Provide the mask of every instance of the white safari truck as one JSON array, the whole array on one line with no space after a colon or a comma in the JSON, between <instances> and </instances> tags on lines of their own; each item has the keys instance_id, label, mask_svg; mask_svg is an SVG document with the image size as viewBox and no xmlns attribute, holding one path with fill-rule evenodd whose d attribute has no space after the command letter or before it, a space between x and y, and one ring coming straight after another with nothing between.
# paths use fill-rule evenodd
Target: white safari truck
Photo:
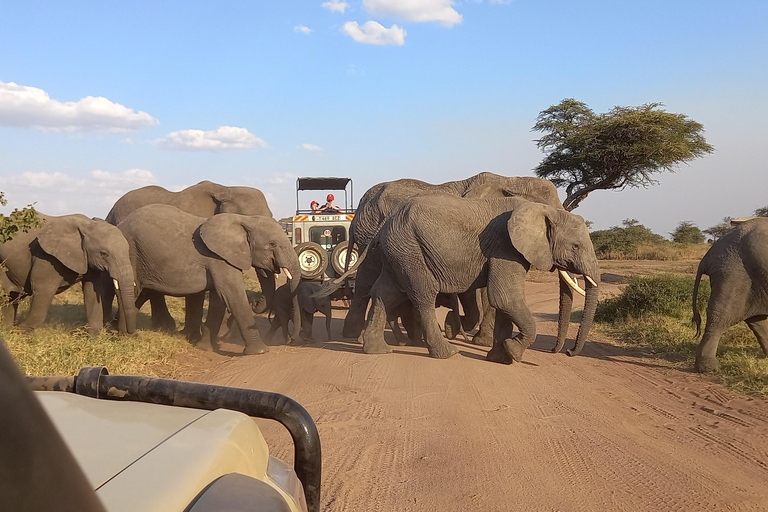
<instances>
[{"instance_id":1,"label":"white safari truck","mask_svg":"<svg viewBox=\"0 0 768 512\"><path fill-rule=\"evenodd\" d=\"M343 274L348 250L349 228L355 214L353 207L353 187L351 178L327 177L299 177L296 183L296 193L297 201L296 214L292 218L282 219L281 223L291 239L298 256L304 279L322 281ZM315 200L322 209L331 193L339 203L337 210L316 211L312 209L311 204ZM357 260L357 251L353 248L349 264L350 268ZM342 193L344 200L341 204ZM306 192L313 191L313 195Z\"/></svg>"}]
</instances>

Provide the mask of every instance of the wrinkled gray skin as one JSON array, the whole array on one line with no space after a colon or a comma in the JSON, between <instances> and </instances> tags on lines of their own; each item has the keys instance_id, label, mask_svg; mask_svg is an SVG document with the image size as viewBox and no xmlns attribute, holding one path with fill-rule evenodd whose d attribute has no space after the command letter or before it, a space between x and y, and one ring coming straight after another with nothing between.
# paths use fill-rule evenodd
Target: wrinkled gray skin
<instances>
[{"instance_id":1,"label":"wrinkled gray skin","mask_svg":"<svg viewBox=\"0 0 768 512\"><path fill-rule=\"evenodd\" d=\"M230 187L207 181L203 181L178 192L172 192L158 186L147 186L128 192L117 201L107 216L107 222L116 225L140 207L152 204L163 204L170 205L195 216L207 218L219 213L233 213L251 216L258 215L272 217L272 213L262 192L253 187ZM186 317L184 331L190 339L198 340L201 332L193 330L201 325L204 301L204 294L186 298ZM164 299L153 301L152 308L153 326L169 330L175 330L175 323L168 310ZM272 298L275 288L275 278L272 272L259 272L258 276L262 291L267 300L265 306Z\"/></svg>"},{"instance_id":2,"label":"wrinkled gray skin","mask_svg":"<svg viewBox=\"0 0 768 512\"><path fill-rule=\"evenodd\" d=\"M221 214L208 219L191 215L169 205L149 205L136 210L118 225L128 242L139 295L137 304L141 304L145 298L159 295L186 296L210 292L209 311L198 347L210 350L216 343L226 308L233 315L246 346L244 354L260 354L268 350L261 340L247 298L242 272L251 267L274 273L285 267L292 274L291 291L295 292L300 280L300 269L297 256L287 237L276 221L270 217Z\"/></svg>"},{"instance_id":3,"label":"wrinkled gray skin","mask_svg":"<svg viewBox=\"0 0 768 512\"><path fill-rule=\"evenodd\" d=\"M466 179L435 185L412 179L403 179L378 184L368 190L361 199L350 227L350 245L357 244L358 252L362 254L391 213L408 199L422 195L445 194L476 199L487 199L501 197L520 197L561 209L562 205L556 188L550 181L533 177L506 177L487 172L483 172ZM363 259L357 267L354 297L344 323L343 332L344 337L357 338L362 331L369 300L369 292L378 275L378 270L370 260L367 264ZM471 330L480 320L480 310L484 311L483 323L474 340L478 344L491 346L495 312L486 304L481 306L476 297L464 294L459 296L466 316L461 318L461 324L466 331ZM458 331L458 321L452 326L454 333Z\"/></svg>"},{"instance_id":4,"label":"wrinkled gray skin","mask_svg":"<svg viewBox=\"0 0 768 512\"><path fill-rule=\"evenodd\" d=\"M711 294L707 307L707 318L704 334L696 353L695 369L700 372L710 372L719 370L717 355L718 344L723 333L729 328L741 321L745 321L756 337L764 353L768 357L768 218L756 218L739 225L715 242L700 262L693 292L693 320L697 328L697 338L700 333L701 319L697 305L698 285L703 274L710 276Z\"/></svg>"},{"instance_id":5,"label":"wrinkled gray skin","mask_svg":"<svg viewBox=\"0 0 768 512\"><path fill-rule=\"evenodd\" d=\"M124 333L134 334L136 327L136 315L133 270L130 263L128 245L120 231L114 226L100 219L92 219L79 214L57 217L40 214L45 223L43 227L17 234L12 240L0 245L0 262L4 262L4 269L0 274L0 282L10 297L10 303L3 308L3 320L6 325L14 324L19 300L28 295L32 296L29 314L19 326L25 329L33 329L44 322L55 294L61 293L77 282L82 281L88 328L88 333L95 336L112 317L113 279L118 282L119 330Z\"/></svg>"},{"instance_id":6,"label":"wrinkled gray skin","mask_svg":"<svg viewBox=\"0 0 768 512\"><path fill-rule=\"evenodd\" d=\"M314 312L319 311L327 318L325 322L327 340L331 340L331 302L330 297L315 298L311 297L321 288L319 284L308 281L301 281L296 291L296 295L301 313L301 325L300 340L307 342L313 342L312 332ZM278 328L282 327L284 340L292 344L294 340L290 335L288 329L288 323L293 314L293 303L291 299L291 292L289 286L285 284L276 289L271 310L275 314L270 328L265 336L265 340L270 341Z\"/></svg>"},{"instance_id":7,"label":"wrinkled gray skin","mask_svg":"<svg viewBox=\"0 0 768 512\"><path fill-rule=\"evenodd\" d=\"M431 356L446 359L458 351L443 337L435 318L435 300L439 293L456 294L486 286L489 303L496 309L493 347L486 358L503 364L521 360L524 351L536 338L536 323L525 301L525 276L531 265L548 270L558 269L589 276L596 282L599 278L598 262L583 218L563 210L517 198L504 198L479 201L457 197L432 195L410 199L394 212L378 233L370 248L379 247L382 270L371 291L372 304L361 340L365 353L384 353L392 351L382 337L387 310L409 299L416 309ZM587 283L584 313L575 346L567 353L574 356L582 350L592 323L597 302L598 288ZM560 325L558 343L562 347L567 329L567 316L566 326ZM561 289L561 306L563 293L572 299L570 288ZM456 250L455 240L465 241L460 252ZM519 328L519 335L512 337L513 324Z\"/></svg>"}]
</instances>

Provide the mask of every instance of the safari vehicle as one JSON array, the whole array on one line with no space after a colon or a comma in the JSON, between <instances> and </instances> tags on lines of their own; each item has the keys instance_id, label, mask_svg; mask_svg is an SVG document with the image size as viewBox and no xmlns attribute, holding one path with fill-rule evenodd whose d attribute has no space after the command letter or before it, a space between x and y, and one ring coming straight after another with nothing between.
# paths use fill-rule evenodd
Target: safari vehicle
<instances>
[{"instance_id":1,"label":"safari vehicle","mask_svg":"<svg viewBox=\"0 0 768 512\"><path fill-rule=\"evenodd\" d=\"M293 244L298 255L303 278L311 280L323 280L343 274L348 250L349 228L355 212L353 208L353 187L351 178L327 177L299 177L296 182L297 212L288 227ZM344 207L337 211L315 212L310 207L313 198L308 198L308 194L300 195L303 191L332 192L344 191ZM354 248L348 265L352 266L357 260L357 253ZM304 209L300 208L300 204L307 204ZM302 198L306 203L299 203Z\"/></svg>"},{"instance_id":2,"label":"safari vehicle","mask_svg":"<svg viewBox=\"0 0 768 512\"><path fill-rule=\"evenodd\" d=\"M28 377L35 394L82 469L86 480L108 511L153 511L206 512L210 511L317 512L319 508L321 467L320 442L314 422L303 407L288 397L275 393L136 376L109 375L105 367L86 367L75 377ZM294 468L271 456L260 430L249 416L277 420L289 430L295 446Z\"/></svg>"}]
</instances>

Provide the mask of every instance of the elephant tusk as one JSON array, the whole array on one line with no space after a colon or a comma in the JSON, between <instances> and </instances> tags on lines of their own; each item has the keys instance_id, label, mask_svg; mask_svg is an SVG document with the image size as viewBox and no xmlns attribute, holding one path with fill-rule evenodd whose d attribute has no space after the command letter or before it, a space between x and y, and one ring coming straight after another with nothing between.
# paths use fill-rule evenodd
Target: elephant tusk
<instances>
[{"instance_id":1,"label":"elephant tusk","mask_svg":"<svg viewBox=\"0 0 768 512\"><path fill-rule=\"evenodd\" d=\"M287 279L291 280L293 279L292 275L288 269L286 268L281 268L281 269L286 275Z\"/></svg>"},{"instance_id":2,"label":"elephant tusk","mask_svg":"<svg viewBox=\"0 0 768 512\"><path fill-rule=\"evenodd\" d=\"M117 279L113 279L113 281L114 287L116 291L119 291L119 285Z\"/></svg>"},{"instance_id":3,"label":"elephant tusk","mask_svg":"<svg viewBox=\"0 0 768 512\"><path fill-rule=\"evenodd\" d=\"M578 293L583 296L587 295L585 292L571 276L566 272L560 269L559 272L562 277L571 288Z\"/></svg>"},{"instance_id":4,"label":"elephant tusk","mask_svg":"<svg viewBox=\"0 0 768 512\"><path fill-rule=\"evenodd\" d=\"M589 276L588 275L584 275L585 280L589 281L593 286L597 287L597 283Z\"/></svg>"}]
</instances>

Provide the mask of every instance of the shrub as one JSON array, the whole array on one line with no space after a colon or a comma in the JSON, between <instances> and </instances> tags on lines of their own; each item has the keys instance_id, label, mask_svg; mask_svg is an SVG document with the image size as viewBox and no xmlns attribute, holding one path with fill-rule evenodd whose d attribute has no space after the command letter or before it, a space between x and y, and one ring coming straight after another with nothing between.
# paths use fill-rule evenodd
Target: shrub
<instances>
[{"instance_id":1,"label":"shrub","mask_svg":"<svg viewBox=\"0 0 768 512\"><path fill-rule=\"evenodd\" d=\"M620 296L601 301L598 305L595 317L597 321L606 322L614 322L631 318L635 318L650 314L657 314L681 319L690 317L692 313L692 295L695 277L669 274L660 274L653 276L633 276L628 279L628 285ZM710 293L709 280L702 279L699 289L698 298L698 305L700 310L705 310Z\"/></svg>"}]
</instances>

